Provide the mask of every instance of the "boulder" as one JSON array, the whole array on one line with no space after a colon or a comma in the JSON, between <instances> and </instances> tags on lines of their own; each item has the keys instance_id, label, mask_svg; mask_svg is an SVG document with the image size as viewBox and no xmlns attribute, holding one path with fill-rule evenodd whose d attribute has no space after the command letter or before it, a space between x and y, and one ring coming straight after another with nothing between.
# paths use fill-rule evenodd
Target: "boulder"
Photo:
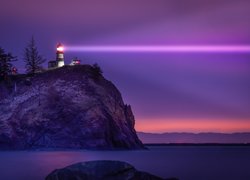
<instances>
[{"instance_id":1,"label":"boulder","mask_svg":"<svg viewBox=\"0 0 250 180\"><path fill-rule=\"evenodd\" d=\"M71 165L61 169L57 169L50 173L46 178L46 180L100 180L162 180L163 178L158 177L145 172L142 172L137 170L131 165L125 162L115 161L91 161L87 162L83 162Z\"/></svg>"}]
</instances>

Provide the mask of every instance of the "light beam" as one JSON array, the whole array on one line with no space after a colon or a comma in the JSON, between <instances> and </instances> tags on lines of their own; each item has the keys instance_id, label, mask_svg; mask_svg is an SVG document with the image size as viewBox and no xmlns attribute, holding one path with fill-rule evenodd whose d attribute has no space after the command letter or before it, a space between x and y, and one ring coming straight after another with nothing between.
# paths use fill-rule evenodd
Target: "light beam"
<instances>
[{"instance_id":1,"label":"light beam","mask_svg":"<svg viewBox=\"0 0 250 180\"><path fill-rule=\"evenodd\" d=\"M64 48L68 51L89 52L135 52L133 53L140 52L153 52L158 53L156 52L169 53L250 53L250 45L229 45L231 46L217 45L214 46L210 45L202 46L197 45L193 46L169 46L164 45L148 46L122 46L116 45L118 46L69 46Z\"/></svg>"}]
</instances>

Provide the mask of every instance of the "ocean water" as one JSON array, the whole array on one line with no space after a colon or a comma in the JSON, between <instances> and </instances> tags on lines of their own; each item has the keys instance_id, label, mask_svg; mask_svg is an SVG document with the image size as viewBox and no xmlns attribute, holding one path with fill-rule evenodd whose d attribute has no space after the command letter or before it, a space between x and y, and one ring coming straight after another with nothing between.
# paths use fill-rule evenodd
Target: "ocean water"
<instances>
[{"instance_id":1,"label":"ocean water","mask_svg":"<svg viewBox=\"0 0 250 180\"><path fill-rule=\"evenodd\" d=\"M55 169L64 167L74 163L95 160L116 160L125 161L135 166L138 170L145 171L164 178L171 177L176 177L182 180L250 180L250 146L232 146L228 147L224 146L158 146L154 147L149 147L149 150L121 151L0 151L0 180L40 180L45 178L47 174L48 174Z\"/></svg>"}]
</instances>

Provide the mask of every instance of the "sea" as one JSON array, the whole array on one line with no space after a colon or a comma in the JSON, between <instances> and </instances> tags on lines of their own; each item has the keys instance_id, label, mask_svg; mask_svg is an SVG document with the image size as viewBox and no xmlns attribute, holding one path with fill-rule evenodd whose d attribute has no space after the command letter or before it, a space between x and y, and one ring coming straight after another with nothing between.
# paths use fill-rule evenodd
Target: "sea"
<instances>
[{"instance_id":1,"label":"sea","mask_svg":"<svg viewBox=\"0 0 250 180\"><path fill-rule=\"evenodd\" d=\"M147 172L165 178L175 177L181 180L250 180L250 146L194 146L148 146L147 150L114 151L95 151L83 150L71 151L67 150L59 151L50 150L28 151L0 151L0 180L40 180L45 179L46 176L55 169L62 168L69 165L80 162L98 160L116 160L128 162L138 170Z\"/></svg>"}]
</instances>

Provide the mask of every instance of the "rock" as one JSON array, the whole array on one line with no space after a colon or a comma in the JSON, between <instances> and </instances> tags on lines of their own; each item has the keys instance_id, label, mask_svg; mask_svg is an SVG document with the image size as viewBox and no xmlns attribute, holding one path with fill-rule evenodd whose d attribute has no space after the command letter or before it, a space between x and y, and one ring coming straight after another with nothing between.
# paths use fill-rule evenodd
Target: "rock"
<instances>
[{"instance_id":1,"label":"rock","mask_svg":"<svg viewBox=\"0 0 250 180\"><path fill-rule=\"evenodd\" d=\"M104 78L101 73L98 73L95 68L89 65L80 65L78 66L67 66L60 68L29 76L20 75L12 79L13 88L5 96L0 98L0 149L30 149L53 148L100 149L136 149L145 148L137 136L134 128L135 120L130 106L125 104L118 89L109 81ZM0 82L0 89L4 89L4 84Z\"/></svg>"},{"instance_id":2,"label":"rock","mask_svg":"<svg viewBox=\"0 0 250 180\"><path fill-rule=\"evenodd\" d=\"M125 162L115 161L90 161L88 162L84 162L71 165L67 167L61 169L57 169L50 173L46 178L46 180L69 180L67 179L76 180L162 180L162 178L152 175L148 173L139 171L137 170L131 165Z\"/></svg>"}]
</instances>

